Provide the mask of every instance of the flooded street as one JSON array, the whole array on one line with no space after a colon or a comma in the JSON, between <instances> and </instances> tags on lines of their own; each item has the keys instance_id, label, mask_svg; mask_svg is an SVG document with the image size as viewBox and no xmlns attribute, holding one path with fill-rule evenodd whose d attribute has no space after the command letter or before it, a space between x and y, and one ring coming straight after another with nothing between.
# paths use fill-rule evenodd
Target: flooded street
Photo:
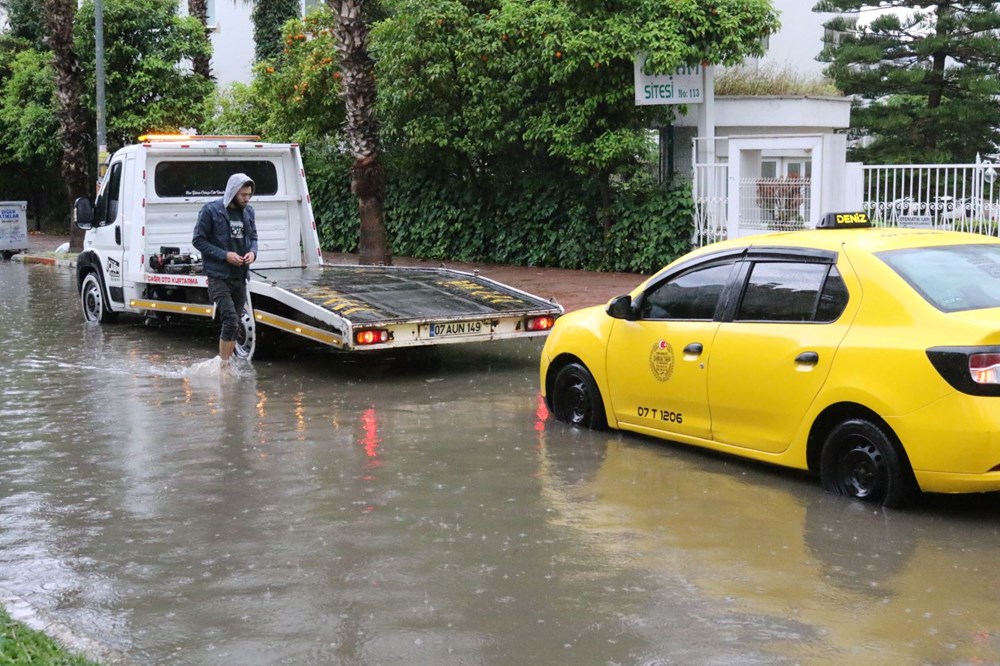
<instances>
[{"instance_id":1,"label":"flooded street","mask_svg":"<svg viewBox=\"0 0 1000 666\"><path fill-rule=\"evenodd\" d=\"M98 328L83 323L70 270L0 262L0 489L0 587L137 664L695 664L852 663L1000 664L1000 497L934 497L909 512L884 511L826 496L816 479L633 436L572 430L548 416L538 392L539 340L443 348L440 368L404 372L390 364L312 353L255 364L239 375L217 374L204 364L216 351L215 327L148 329L135 317Z\"/></svg>"}]
</instances>

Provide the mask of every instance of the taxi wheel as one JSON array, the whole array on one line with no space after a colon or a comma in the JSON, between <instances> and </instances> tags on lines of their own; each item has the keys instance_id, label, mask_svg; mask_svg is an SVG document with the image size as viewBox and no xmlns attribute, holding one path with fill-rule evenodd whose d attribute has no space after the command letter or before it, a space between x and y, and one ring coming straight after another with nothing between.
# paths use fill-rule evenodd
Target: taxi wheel
<instances>
[{"instance_id":1,"label":"taxi wheel","mask_svg":"<svg viewBox=\"0 0 1000 666\"><path fill-rule=\"evenodd\" d=\"M606 427L606 418L600 393L592 376L582 364L572 363L559 370L553 385L552 408L556 419L570 424L593 429L602 429Z\"/></svg>"},{"instance_id":2,"label":"taxi wheel","mask_svg":"<svg viewBox=\"0 0 1000 666\"><path fill-rule=\"evenodd\" d=\"M825 490L837 495L846 496L892 508L903 506L911 502L917 493L912 471L906 458L883 428L866 419L858 418L842 422L831 431L822 449L821 468L821 479Z\"/></svg>"}]
</instances>

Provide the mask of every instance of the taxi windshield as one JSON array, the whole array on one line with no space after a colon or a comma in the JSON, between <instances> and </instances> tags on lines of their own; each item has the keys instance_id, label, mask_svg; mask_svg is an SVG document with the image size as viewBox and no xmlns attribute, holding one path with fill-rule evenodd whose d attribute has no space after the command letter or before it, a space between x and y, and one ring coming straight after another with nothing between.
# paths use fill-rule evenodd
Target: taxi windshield
<instances>
[{"instance_id":1,"label":"taxi windshield","mask_svg":"<svg viewBox=\"0 0 1000 666\"><path fill-rule=\"evenodd\" d=\"M877 255L929 302L941 311L950 312L1000 307L1000 244L970 244L963 245L924 247L882 252Z\"/></svg>"}]
</instances>

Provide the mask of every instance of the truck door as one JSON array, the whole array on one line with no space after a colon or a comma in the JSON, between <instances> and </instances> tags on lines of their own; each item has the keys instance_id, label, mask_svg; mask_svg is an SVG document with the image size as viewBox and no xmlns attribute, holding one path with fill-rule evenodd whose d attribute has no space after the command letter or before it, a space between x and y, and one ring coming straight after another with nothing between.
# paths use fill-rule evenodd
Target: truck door
<instances>
[{"instance_id":1,"label":"truck door","mask_svg":"<svg viewBox=\"0 0 1000 666\"><path fill-rule=\"evenodd\" d=\"M102 270L111 301L121 304L124 302L123 284L125 243L123 186L127 179L124 159L111 163L95 206L95 225L92 231L93 247L102 258Z\"/></svg>"}]
</instances>

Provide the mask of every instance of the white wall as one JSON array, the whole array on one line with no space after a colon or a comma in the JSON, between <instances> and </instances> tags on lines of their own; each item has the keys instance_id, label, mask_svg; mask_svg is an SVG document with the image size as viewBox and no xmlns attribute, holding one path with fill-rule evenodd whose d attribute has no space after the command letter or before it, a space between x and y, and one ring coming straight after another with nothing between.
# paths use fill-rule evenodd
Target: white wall
<instances>
[{"instance_id":1,"label":"white wall","mask_svg":"<svg viewBox=\"0 0 1000 666\"><path fill-rule=\"evenodd\" d=\"M219 86L223 87L233 82L249 83L251 79L251 68L254 56L253 25L250 17L251 5L248 0L209 0L209 22L211 30L210 36L213 53L211 63L212 72ZM186 3L182 1L182 11L186 10Z\"/></svg>"},{"instance_id":2,"label":"white wall","mask_svg":"<svg viewBox=\"0 0 1000 666\"><path fill-rule=\"evenodd\" d=\"M814 0L772 0L772 4L780 13L781 28L778 33L770 36L768 51L764 58L758 60L748 59L747 66L756 63L781 69L787 68L806 76L820 77L827 64L815 60L823 48L824 23L838 14L829 12L813 12Z\"/></svg>"}]
</instances>

